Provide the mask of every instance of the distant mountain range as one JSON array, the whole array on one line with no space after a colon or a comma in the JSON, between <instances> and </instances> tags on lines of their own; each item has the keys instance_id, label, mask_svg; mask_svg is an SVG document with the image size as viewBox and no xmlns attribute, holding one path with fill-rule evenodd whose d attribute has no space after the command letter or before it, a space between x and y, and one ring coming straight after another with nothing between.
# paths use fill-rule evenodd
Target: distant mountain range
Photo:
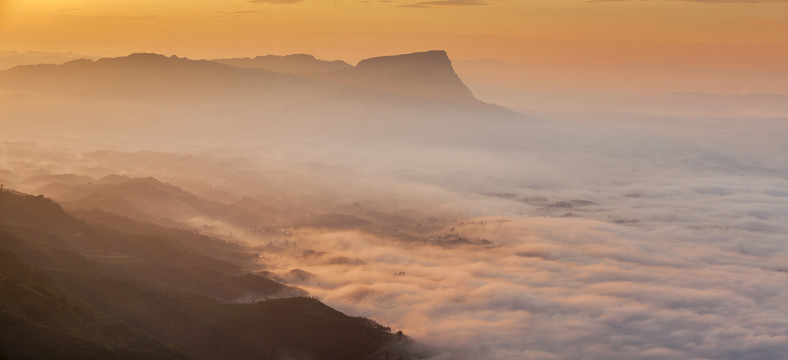
<instances>
[{"instance_id":1,"label":"distant mountain range","mask_svg":"<svg viewBox=\"0 0 788 360\"><path fill-rule=\"evenodd\" d=\"M0 50L0 70L8 69L16 66L23 65L48 64L58 64L80 58L85 58L85 56L74 53L44 52L38 51L27 51L23 52L15 51L8 51Z\"/></svg>"},{"instance_id":2,"label":"distant mountain range","mask_svg":"<svg viewBox=\"0 0 788 360\"><path fill-rule=\"evenodd\" d=\"M93 136L98 133L128 136L200 138L209 133L212 138L227 137L237 140L257 141L271 134L365 139L370 140L404 139L435 142L448 129L464 129L466 125L485 126L491 123L524 119L523 115L477 100L454 71L450 60L444 50L365 59L355 67L339 62L325 62L306 55L244 59L198 60L144 53L115 58L74 60L60 65L24 65L0 72L0 103L12 125L7 130L16 128L35 133L47 131ZM468 130L467 134L478 134L477 130Z\"/></svg>"},{"instance_id":3,"label":"distant mountain range","mask_svg":"<svg viewBox=\"0 0 788 360\"><path fill-rule=\"evenodd\" d=\"M210 61L245 68L254 68L277 72L299 74L331 72L349 69L354 67L341 60L330 61L320 60L311 55L303 54L294 54L284 56L271 55L259 56L252 58L236 58L214 59Z\"/></svg>"},{"instance_id":4,"label":"distant mountain range","mask_svg":"<svg viewBox=\"0 0 788 360\"><path fill-rule=\"evenodd\" d=\"M249 91L254 93L279 92L301 92L313 87L317 90L351 92L355 91L389 93L403 96L461 103L479 103L452 69L450 60L444 51L428 51L428 52L364 59L355 68L343 62L325 62L308 55L293 55L281 57L268 56L246 59L193 60L148 53L138 53L123 57L101 59L94 61L86 59L73 60L60 65L24 65L0 72L0 87L48 92L68 91L76 94L110 96L156 96L169 91L218 96L224 93L237 94ZM179 93L170 93L172 97L178 98Z\"/></svg>"}]
</instances>

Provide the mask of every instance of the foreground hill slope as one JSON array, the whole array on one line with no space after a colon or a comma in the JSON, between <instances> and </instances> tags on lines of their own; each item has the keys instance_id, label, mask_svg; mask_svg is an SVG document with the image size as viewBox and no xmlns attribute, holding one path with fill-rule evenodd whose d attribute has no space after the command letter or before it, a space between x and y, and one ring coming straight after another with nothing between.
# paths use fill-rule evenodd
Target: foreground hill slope
<instances>
[{"instance_id":1,"label":"foreground hill slope","mask_svg":"<svg viewBox=\"0 0 788 360\"><path fill-rule=\"evenodd\" d=\"M277 359L287 357L306 357L314 359L369 359L406 356L386 349L388 345L405 340L368 319L349 317L311 298L284 298L244 304L223 302L221 288L212 293L215 280L208 275L204 281L208 284L196 290L165 279L206 273L229 278L235 277L231 264L189 251L188 246L156 234L142 236L99 227L73 218L54 202L42 197L2 191L0 195L0 286L3 290L0 300L1 331L9 336L0 337L0 359L34 358L62 352L64 358L114 358ZM152 264L162 265L150 274L138 274ZM38 341L45 341L52 346L39 349L32 345ZM238 282L256 287L259 282ZM191 260L192 267L181 262Z\"/></svg>"},{"instance_id":2,"label":"foreground hill slope","mask_svg":"<svg viewBox=\"0 0 788 360\"><path fill-rule=\"evenodd\" d=\"M149 335L92 308L65 292L43 271L20 259L10 250L0 247L0 356L5 359L34 359L49 358L72 359L165 359L186 358L186 354L174 346L166 344ZM6 240L11 234L0 231L0 238Z\"/></svg>"}]
</instances>

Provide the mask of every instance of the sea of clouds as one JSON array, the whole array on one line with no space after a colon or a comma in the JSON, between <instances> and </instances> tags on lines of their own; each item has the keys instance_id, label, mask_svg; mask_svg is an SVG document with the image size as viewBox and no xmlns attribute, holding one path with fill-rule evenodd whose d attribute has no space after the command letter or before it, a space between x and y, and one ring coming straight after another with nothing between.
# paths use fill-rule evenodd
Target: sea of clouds
<instances>
[{"instance_id":1,"label":"sea of clouds","mask_svg":"<svg viewBox=\"0 0 788 360\"><path fill-rule=\"evenodd\" d=\"M415 351L430 359L784 359L788 357L788 149L786 119L687 119L594 115L556 120L531 119L504 140L471 146L387 143L371 143L355 146L328 143L312 148L301 145L291 148L230 148L195 154L49 151L50 162L19 162L18 157L46 151L4 149L0 162L4 168L39 173L86 173L97 178L110 173L156 177L198 194L222 190L227 198L250 197L292 212L341 212L342 205L360 201L370 208L423 220L433 214L447 222L419 242L358 229L338 229L304 226L290 228L286 239L255 232L208 218L177 219L200 230L209 224L216 234L262 246L270 241L284 250L261 253L260 267L348 314L368 317L409 335L416 341ZM448 243L435 240L446 234L469 240L465 243ZM293 205L298 196L309 200Z\"/></svg>"},{"instance_id":2,"label":"sea of clouds","mask_svg":"<svg viewBox=\"0 0 788 360\"><path fill-rule=\"evenodd\" d=\"M357 232L298 232L293 239L302 247L326 253L306 258L265 259L267 264L277 264L282 275L296 268L316 275L303 280L290 279L316 296L348 313L365 315L407 333L428 346L434 359L633 359L780 359L788 352L788 319L786 315L788 270L785 246L788 236L785 228L788 206L783 198L788 185L784 182L742 192L731 191L724 200L707 193L708 186L692 185L687 191L701 201L690 203L672 183L670 194L653 203L632 201L632 207L621 212L643 222L620 224L578 217L479 217L455 225L455 232L466 238L491 240L491 245L448 246L406 243ZM711 189L722 189L725 185L715 184ZM671 202L668 197L682 198Z\"/></svg>"},{"instance_id":3,"label":"sea of clouds","mask_svg":"<svg viewBox=\"0 0 788 360\"><path fill-rule=\"evenodd\" d=\"M710 121L679 138L637 130L613 128L606 132L575 124L559 142L534 139L519 149L471 151L464 149L431 164L429 157L400 153L402 164L418 161L426 166L401 166L392 174L403 189L442 189L436 200L467 213L443 231L478 242L467 244L447 244L434 241L413 242L364 232L301 228L289 239L298 243L298 252L265 254L261 262L270 270L346 313L368 316L409 335L424 346L418 350L430 359L780 359L788 357L788 180L784 156L768 157L757 149L778 150L782 125L770 132L768 127L753 128L753 133L725 142L725 129Z\"/></svg>"}]
</instances>

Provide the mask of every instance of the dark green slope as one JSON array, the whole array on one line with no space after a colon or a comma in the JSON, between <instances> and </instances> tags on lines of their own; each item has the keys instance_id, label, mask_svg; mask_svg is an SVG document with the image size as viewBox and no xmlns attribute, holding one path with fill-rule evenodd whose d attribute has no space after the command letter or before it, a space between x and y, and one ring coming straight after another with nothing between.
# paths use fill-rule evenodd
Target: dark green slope
<instances>
[{"instance_id":1,"label":"dark green slope","mask_svg":"<svg viewBox=\"0 0 788 360\"><path fill-rule=\"evenodd\" d=\"M307 355L313 359L369 359L383 351L386 345L398 341L398 337L379 325L366 319L347 316L313 299L301 297L271 300L245 304L224 303L211 299L180 292L163 292L159 289L113 279L81 277L74 274L60 274L61 280L80 297L104 311L113 313L138 328L144 329L160 339L180 345L193 357L199 359L277 359L287 355Z\"/></svg>"},{"instance_id":2,"label":"dark green slope","mask_svg":"<svg viewBox=\"0 0 788 360\"><path fill-rule=\"evenodd\" d=\"M72 267L82 260L81 271L86 272L91 265L113 275L133 278L146 283L155 284L229 301L237 299L262 298L282 291L292 294L299 294L298 290L250 273L244 268L256 257L241 246L183 231L168 231L155 226L130 223L127 227L138 226L146 231L132 233L105 226L90 225L67 214L59 205L44 197L16 194L6 191L0 194L0 225L26 238L24 243L16 242L7 246L35 264L35 259L46 253L48 258L40 260L49 266L57 267L60 261L72 261ZM74 253L82 255L76 259L66 259ZM65 248L72 252L57 251Z\"/></svg>"},{"instance_id":3,"label":"dark green slope","mask_svg":"<svg viewBox=\"0 0 788 360\"><path fill-rule=\"evenodd\" d=\"M71 359L167 359L186 358L185 353L115 319L110 317L79 301L62 290L46 273L19 259L12 251L0 247L0 359L43 359L48 358ZM10 236L6 233L0 236Z\"/></svg>"},{"instance_id":4,"label":"dark green slope","mask_svg":"<svg viewBox=\"0 0 788 360\"><path fill-rule=\"evenodd\" d=\"M68 215L56 204L44 198L6 192L0 193L0 247L4 247L2 284L3 334L8 334L0 351L0 358L52 358L41 351L63 351L64 357L89 358L152 358L185 356L197 359L276 359L287 357L318 359L396 359L406 355L387 350L387 346L406 339L367 319L349 317L313 299L300 297L249 303L232 303L219 300L231 289L248 291L252 289L280 290L282 285L265 278L243 273L243 269L226 260L191 251L183 238L176 240L160 234L133 234L87 224ZM47 342L47 347L35 346L42 341ZM41 308L56 309L41 312Z\"/></svg>"}]
</instances>

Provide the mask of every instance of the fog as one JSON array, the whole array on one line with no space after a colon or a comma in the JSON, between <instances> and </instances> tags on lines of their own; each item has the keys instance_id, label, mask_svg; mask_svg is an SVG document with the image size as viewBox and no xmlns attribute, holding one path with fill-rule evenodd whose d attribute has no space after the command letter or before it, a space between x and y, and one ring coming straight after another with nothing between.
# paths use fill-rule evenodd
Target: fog
<instances>
[{"instance_id":1,"label":"fog","mask_svg":"<svg viewBox=\"0 0 788 360\"><path fill-rule=\"evenodd\" d=\"M37 113L8 95L2 101L16 108L1 123L16 130L0 134L0 181L8 188L52 197L70 211L106 210L143 221L190 229L248 245L260 254L258 272L301 288L327 304L349 314L368 317L411 336L418 344L413 351L431 359L783 359L788 353L788 247L788 125L783 106L757 97L678 96L634 102L608 101L568 109L524 102L520 108L527 116L514 116L496 109L397 100L393 105L372 94L365 98L357 115L354 100L341 99L328 105L277 108L273 116L282 126L256 124L253 133L232 127L260 117L253 109L254 102L219 100L210 104L117 99L87 109L70 100L66 113L85 122L58 117L62 103L49 103ZM119 125L91 126L113 111ZM216 122L228 131L218 136ZM127 122L141 114L146 116L139 122ZM553 105L568 101L550 97Z\"/></svg>"}]
</instances>

